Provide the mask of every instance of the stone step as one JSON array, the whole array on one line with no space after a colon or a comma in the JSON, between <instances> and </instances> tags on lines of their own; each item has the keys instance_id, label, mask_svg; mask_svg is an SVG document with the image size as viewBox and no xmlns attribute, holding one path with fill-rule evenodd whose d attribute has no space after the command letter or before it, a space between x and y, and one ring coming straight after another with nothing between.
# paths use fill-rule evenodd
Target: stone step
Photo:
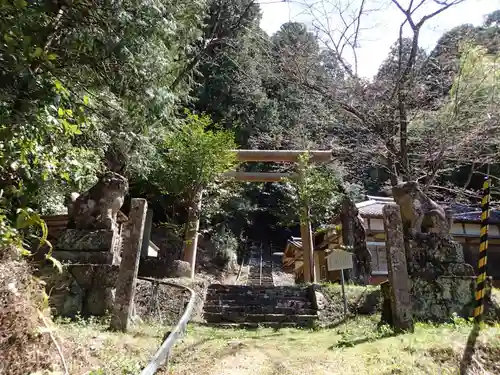
<instances>
[{"instance_id":1,"label":"stone step","mask_svg":"<svg viewBox=\"0 0 500 375\"><path fill-rule=\"evenodd\" d=\"M251 272L250 270L249 275L252 278L260 278L261 276L259 272ZM271 269L269 272L265 272L262 274L262 278L267 277L271 277L272 273Z\"/></svg>"},{"instance_id":2,"label":"stone step","mask_svg":"<svg viewBox=\"0 0 500 375\"><path fill-rule=\"evenodd\" d=\"M247 281L247 285L259 285L271 287L275 285L274 284L273 280L266 280L252 279L248 279Z\"/></svg>"},{"instance_id":3,"label":"stone step","mask_svg":"<svg viewBox=\"0 0 500 375\"><path fill-rule=\"evenodd\" d=\"M272 275L266 275L261 278L260 275L255 275L249 274L249 278L252 279L259 280L263 280L268 279L266 280L272 279Z\"/></svg>"},{"instance_id":4,"label":"stone step","mask_svg":"<svg viewBox=\"0 0 500 375\"><path fill-rule=\"evenodd\" d=\"M219 328L220 329L247 329L270 328L278 329L281 328L297 328L308 327L312 326L312 322L301 324L294 322L271 322L249 323L251 322L235 323L201 323L201 325Z\"/></svg>"},{"instance_id":5,"label":"stone step","mask_svg":"<svg viewBox=\"0 0 500 375\"><path fill-rule=\"evenodd\" d=\"M239 305L256 304L275 305L279 304L283 305L292 306L298 303L306 303L310 302L309 298L301 296L285 297L271 297L264 295L240 295L229 294L225 295L220 295L206 296L205 301L209 303L222 304L220 303L229 304L235 304Z\"/></svg>"},{"instance_id":6,"label":"stone step","mask_svg":"<svg viewBox=\"0 0 500 375\"><path fill-rule=\"evenodd\" d=\"M272 291L272 292L277 291L286 292L290 291L297 292L302 292L307 293L307 287L299 286L278 286L270 288L269 287L259 286L235 285L212 284L208 286L208 291L216 291L220 292L229 291Z\"/></svg>"},{"instance_id":7,"label":"stone step","mask_svg":"<svg viewBox=\"0 0 500 375\"><path fill-rule=\"evenodd\" d=\"M281 287L275 287L271 285L246 285L245 288L238 288L216 289L209 288L206 294L207 296L222 295L250 295L254 296L265 295L268 297L301 297L308 296L307 290L299 289L285 289Z\"/></svg>"},{"instance_id":8,"label":"stone step","mask_svg":"<svg viewBox=\"0 0 500 375\"><path fill-rule=\"evenodd\" d=\"M244 306L221 304L206 304L203 308L205 312L212 313L218 313L227 311L230 312L239 312L249 314L276 314L299 315L315 315L316 311L312 308L290 307L276 307L272 305L248 305Z\"/></svg>"},{"instance_id":9,"label":"stone step","mask_svg":"<svg viewBox=\"0 0 500 375\"><path fill-rule=\"evenodd\" d=\"M288 294L284 295L276 294L264 294L236 293L218 293L214 294L210 293L207 293L206 298L208 300L218 300L223 299L230 300L241 299L256 300L254 299L263 300L294 300L292 299L301 300L309 300L308 296L304 294Z\"/></svg>"},{"instance_id":10,"label":"stone step","mask_svg":"<svg viewBox=\"0 0 500 375\"><path fill-rule=\"evenodd\" d=\"M211 284L207 290L204 309L204 316L206 321L211 324L248 324L256 326L268 325L281 326L285 325L296 326L310 326L318 316L309 297L308 289L302 286L281 286L277 287L273 285L272 275L260 277L260 272L258 277L248 279L249 284L254 283L258 285L231 285Z\"/></svg>"},{"instance_id":11,"label":"stone step","mask_svg":"<svg viewBox=\"0 0 500 375\"><path fill-rule=\"evenodd\" d=\"M214 313L204 312L204 319L210 323L222 323L226 322L239 323L247 322L251 323L272 322L277 322L281 323L288 322L302 324L307 324L317 319L318 315L297 315L275 314L247 314L235 312L230 312Z\"/></svg>"},{"instance_id":12,"label":"stone step","mask_svg":"<svg viewBox=\"0 0 500 375\"><path fill-rule=\"evenodd\" d=\"M250 271L248 274L250 275L250 277L260 278L260 272L254 272ZM262 277L270 277L272 274L273 273L272 270L270 270L266 272L262 272Z\"/></svg>"}]
</instances>

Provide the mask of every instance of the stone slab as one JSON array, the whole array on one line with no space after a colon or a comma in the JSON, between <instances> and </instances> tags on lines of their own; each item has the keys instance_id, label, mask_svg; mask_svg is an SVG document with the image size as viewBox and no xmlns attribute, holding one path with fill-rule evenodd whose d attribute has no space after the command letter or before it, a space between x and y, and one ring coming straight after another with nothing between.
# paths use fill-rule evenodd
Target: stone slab
<instances>
[{"instance_id":1,"label":"stone slab","mask_svg":"<svg viewBox=\"0 0 500 375\"><path fill-rule=\"evenodd\" d=\"M454 240L450 235L441 235L433 233L419 233L411 243L411 249L412 257L409 261L411 264L411 275L412 277L423 269L435 268L434 272L439 276L450 273L456 276L468 276L474 275L473 270L462 266L455 266L466 264L465 261L462 245Z\"/></svg>"},{"instance_id":2,"label":"stone slab","mask_svg":"<svg viewBox=\"0 0 500 375\"><path fill-rule=\"evenodd\" d=\"M395 331L413 331L414 327L413 323L412 308L412 302L410 292L410 282L408 272L406 257L405 245L400 207L395 204L388 204L383 207L384 224L386 237L386 247L388 267L388 277L390 284L391 305L392 315L392 321Z\"/></svg>"},{"instance_id":3,"label":"stone slab","mask_svg":"<svg viewBox=\"0 0 500 375\"><path fill-rule=\"evenodd\" d=\"M120 266L116 284L116 293L112 316L110 324L110 328L114 330L127 331L133 314L134 302L134 298L136 290L137 278L140 260L141 248L144 230L147 208L147 202L145 199L133 198L131 201L129 219L124 228L125 232L123 236L122 260Z\"/></svg>"},{"instance_id":4,"label":"stone slab","mask_svg":"<svg viewBox=\"0 0 500 375\"><path fill-rule=\"evenodd\" d=\"M112 251L115 238L118 234L116 232L109 230L90 230L68 229L62 233L55 246L56 251L90 251L88 252L97 251Z\"/></svg>"},{"instance_id":5,"label":"stone slab","mask_svg":"<svg viewBox=\"0 0 500 375\"><path fill-rule=\"evenodd\" d=\"M466 318L470 317L474 308L475 277L442 276L432 280L417 278L412 279L411 291L412 295L414 317L420 321L449 322L454 314Z\"/></svg>"},{"instance_id":6,"label":"stone slab","mask_svg":"<svg viewBox=\"0 0 500 375\"><path fill-rule=\"evenodd\" d=\"M78 264L119 264L119 261L114 254L108 251L99 251L101 252L94 251L90 252L78 251L53 251L52 256L56 259L63 263Z\"/></svg>"},{"instance_id":7,"label":"stone slab","mask_svg":"<svg viewBox=\"0 0 500 375\"><path fill-rule=\"evenodd\" d=\"M95 283L102 287L108 287L115 288L119 267L118 265L102 264L74 264L66 266L81 287L86 290L91 288Z\"/></svg>"},{"instance_id":8,"label":"stone slab","mask_svg":"<svg viewBox=\"0 0 500 375\"><path fill-rule=\"evenodd\" d=\"M95 285L86 293L83 305L83 315L103 316L111 312L114 304L115 294L115 289L107 287L99 287Z\"/></svg>"}]
</instances>

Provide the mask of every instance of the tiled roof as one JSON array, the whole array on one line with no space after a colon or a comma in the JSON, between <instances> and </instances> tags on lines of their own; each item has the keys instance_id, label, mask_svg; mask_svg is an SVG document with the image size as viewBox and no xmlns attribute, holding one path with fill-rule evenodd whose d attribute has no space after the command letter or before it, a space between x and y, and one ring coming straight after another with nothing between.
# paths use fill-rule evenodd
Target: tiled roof
<instances>
[{"instance_id":1,"label":"tiled roof","mask_svg":"<svg viewBox=\"0 0 500 375\"><path fill-rule=\"evenodd\" d=\"M302 248L302 241L301 237L292 237L287 241L291 244L300 249Z\"/></svg>"},{"instance_id":2,"label":"tiled roof","mask_svg":"<svg viewBox=\"0 0 500 375\"><path fill-rule=\"evenodd\" d=\"M382 209L386 203L394 203L393 198L387 197L367 196L368 200L356 204L360 214L364 217L382 217ZM454 204L448 205L443 204L444 207L451 208L453 215L455 221L464 221L481 222L481 206L471 206L455 203ZM500 223L500 210L490 210L490 223Z\"/></svg>"},{"instance_id":3,"label":"tiled roof","mask_svg":"<svg viewBox=\"0 0 500 375\"><path fill-rule=\"evenodd\" d=\"M319 250L325 246L327 245L327 243L325 244L326 240L331 238L332 236L326 237L328 236L323 235L321 239L322 240L318 240L318 236L314 234L314 250ZM292 238L288 239L288 245L292 245L301 250L302 250L302 241L301 237L290 237Z\"/></svg>"},{"instance_id":4,"label":"tiled roof","mask_svg":"<svg viewBox=\"0 0 500 375\"><path fill-rule=\"evenodd\" d=\"M382 210L385 204L390 203L394 203L393 198L387 197L383 197L367 196L368 199L369 200L357 203L356 206L358 209L361 216L366 217L382 217Z\"/></svg>"},{"instance_id":5,"label":"tiled roof","mask_svg":"<svg viewBox=\"0 0 500 375\"><path fill-rule=\"evenodd\" d=\"M479 205L473 206L469 206L461 204L453 204L448 207L453 210L454 214L454 219L458 221L466 221L481 222L481 208ZM500 223L500 211L494 209L490 211L490 223L496 223L494 224Z\"/></svg>"}]
</instances>

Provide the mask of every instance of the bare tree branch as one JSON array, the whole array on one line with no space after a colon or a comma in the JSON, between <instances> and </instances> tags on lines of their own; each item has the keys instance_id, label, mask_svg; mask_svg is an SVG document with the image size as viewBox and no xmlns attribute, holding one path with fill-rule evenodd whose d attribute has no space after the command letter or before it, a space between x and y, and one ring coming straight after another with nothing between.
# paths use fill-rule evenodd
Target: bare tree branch
<instances>
[{"instance_id":1,"label":"bare tree branch","mask_svg":"<svg viewBox=\"0 0 500 375\"><path fill-rule=\"evenodd\" d=\"M344 0L320 0L312 2L307 0L302 0L301 4L305 9L304 11L313 19L312 25L321 35L320 40L324 43L324 47L333 53L347 74L352 78L358 77L358 61L357 50L359 46L360 32L363 30L361 21L364 16L373 10L366 9L366 0L342 1ZM353 60L353 68L344 55L347 47L352 54ZM332 17L338 18L338 22L333 21ZM333 26L334 23L341 26Z\"/></svg>"}]
</instances>

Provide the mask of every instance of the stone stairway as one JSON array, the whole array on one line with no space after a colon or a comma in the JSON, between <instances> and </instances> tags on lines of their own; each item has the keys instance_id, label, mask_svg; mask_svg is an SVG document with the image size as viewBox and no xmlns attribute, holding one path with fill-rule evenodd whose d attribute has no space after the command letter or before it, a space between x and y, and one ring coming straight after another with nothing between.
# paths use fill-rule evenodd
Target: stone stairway
<instances>
[{"instance_id":1,"label":"stone stairway","mask_svg":"<svg viewBox=\"0 0 500 375\"><path fill-rule=\"evenodd\" d=\"M280 287L268 286L250 286L213 284L208 287L204 307L204 317L207 323L211 325L234 327L255 327L259 326L278 327L311 326L318 316L309 295L307 287L289 286Z\"/></svg>"},{"instance_id":2,"label":"stone stairway","mask_svg":"<svg viewBox=\"0 0 500 375\"><path fill-rule=\"evenodd\" d=\"M257 285L266 286L274 286L273 280L272 273L272 262L264 260L262 262L262 276L261 273L261 264L260 259L252 258L249 263L249 271L247 285L252 285L259 286Z\"/></svg>"},{"instance_id":3,"label":"stone stairway","mask_svg":"<svg viewBox=\"0 0 500 375\"><path fill-rule=\"evenodd\" d=\"M249 263L249 273L247 283L247 285L273 286L272 266L272 262L267 253L261 254L255 250L250 258Z\"/></svg>"}]
</instances>

